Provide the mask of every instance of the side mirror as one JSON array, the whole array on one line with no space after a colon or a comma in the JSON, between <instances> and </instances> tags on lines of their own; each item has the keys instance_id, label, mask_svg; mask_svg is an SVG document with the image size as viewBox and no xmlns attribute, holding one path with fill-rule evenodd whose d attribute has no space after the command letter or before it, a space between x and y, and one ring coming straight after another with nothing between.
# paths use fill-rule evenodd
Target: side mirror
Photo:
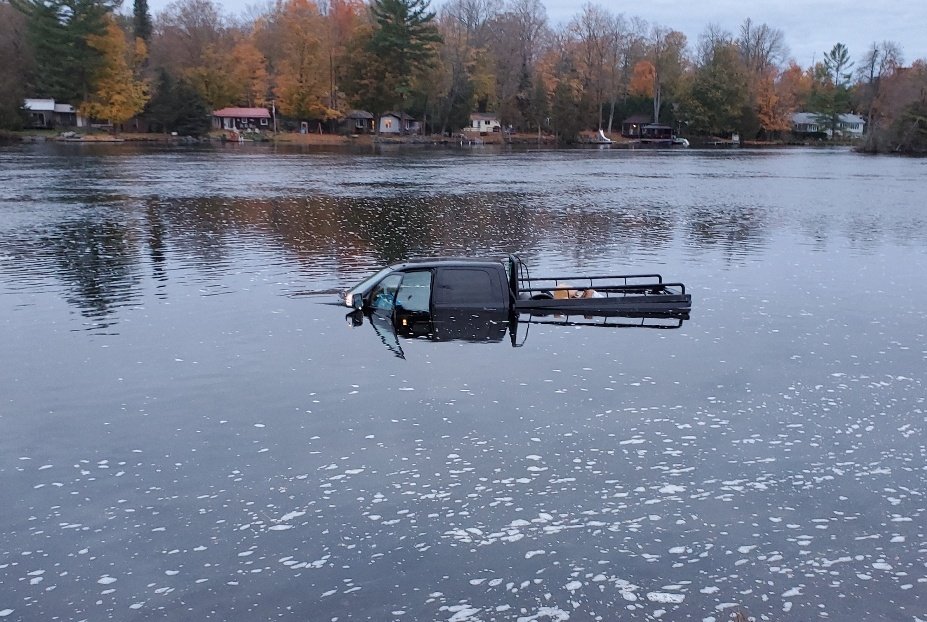
<instances>
[{"instance_id":1,"label":"side mirror","mask_svg":"<svg viewBox=\"0 0 927 622\"><path fill-rule=\"evenodd\" d=\"M351 298L351 305L353 309L358 310L363 309L364 305L363 296L360 294L353 294Z\"/></svg>"}]
</instances>

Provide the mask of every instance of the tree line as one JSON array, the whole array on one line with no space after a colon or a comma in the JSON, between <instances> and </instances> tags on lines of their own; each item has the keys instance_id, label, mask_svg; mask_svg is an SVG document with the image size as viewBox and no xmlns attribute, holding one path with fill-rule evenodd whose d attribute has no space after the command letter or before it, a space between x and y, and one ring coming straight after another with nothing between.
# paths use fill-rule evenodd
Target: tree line
<instances>
[{"instance_id":1,"label":"tree line","mask_svg":"<svg viewBox=\"0 0 927 622\"><path fill-rule=\"evenodd\" d=\"M0 64L0 127L21 125L23 97L46 97L77 105L84 114L118 124L140 115L162 130L193 134L208 131L209 111L229 106L273 106L286 124L312 120L331 127L351 109L364 109L378 116L390 110L410 114L433 133L455 132L468 125L470 112L491 112L515 131L553 134L566 143L588 130L618 131L622 120L638 114L688 135L723 136L735 132L747 139L777 139L791 130L791 114L797 111L814 112L823 127L838 131L841 113L856 112L867 121L866 147L872 150L922 150L927 148L927 61L920 59L906 66L899 44L889 41L875 42L855 60L846 46L838 42L811 67L802 67L790 58L783 31L745 19L734 34L710 23L694 43L679 31L589 3L562 26L552 27L541 0L448 0L436 11L427 0L282 0L236 17L224 13L214 0L177 0L152 18L145 0L119 11L118 0L0 0L0 57L10 61Z\"/></svg>"}]
</instances>

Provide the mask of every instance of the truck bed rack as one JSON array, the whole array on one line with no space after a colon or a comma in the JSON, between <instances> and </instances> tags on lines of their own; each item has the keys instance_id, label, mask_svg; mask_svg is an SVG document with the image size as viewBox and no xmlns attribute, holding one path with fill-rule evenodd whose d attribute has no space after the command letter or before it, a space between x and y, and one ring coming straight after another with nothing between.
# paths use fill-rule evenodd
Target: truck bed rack
<instances>
[{"instance_id":1,"label":"truck bed rack","mask_svg":"<svg viewBox=\"0 0 927 622\"><path fill-rule=\"evenodd\" d=\"M691 295L686 292L685 284L678 282L665 282L660 274L578 275L531 277L524 263L518 257L512 256L513 264L516 268L511 276L516 312L556 312L604 316L627 316L631 314L687 318L691 307Z\"/></svg>"}]
</instances>

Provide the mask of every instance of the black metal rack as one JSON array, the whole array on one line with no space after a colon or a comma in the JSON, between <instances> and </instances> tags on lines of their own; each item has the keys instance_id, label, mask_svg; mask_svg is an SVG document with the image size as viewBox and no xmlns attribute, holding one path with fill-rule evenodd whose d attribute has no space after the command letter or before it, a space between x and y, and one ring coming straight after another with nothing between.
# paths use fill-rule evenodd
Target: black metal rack
<instances>
[{"instance_id":1,"label":"black metal rack","mask_svg":"<svg viewBox=\"0 0 927 622\"><path fill-rule=\"evenodd\" d=\"M525 263L515 255L510 257L511 283L516 311L555 311L593 315L659 314L665 316L687 316L691 308L691 295L686 292L685 284L678 282L665 282L660 274L579 275L532 277Z\"/></svg>"}]
</instances>

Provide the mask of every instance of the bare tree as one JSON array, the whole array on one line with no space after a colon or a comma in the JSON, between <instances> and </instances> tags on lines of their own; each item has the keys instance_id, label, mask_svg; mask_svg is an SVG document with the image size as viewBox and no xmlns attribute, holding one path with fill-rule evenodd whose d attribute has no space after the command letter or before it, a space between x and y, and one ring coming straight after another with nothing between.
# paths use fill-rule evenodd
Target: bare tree
<instances>
[{"instance_id":1,"label":"bare tree","mask_svg":"<svg viewBox=\"0 0 927 622\"><path fill-rule=\"evenodd\" d=\"M488 25L492 35L489 43L496 76L496 96L501 122L518 125L530 100L531 82L543 44L551 36L547 24L547 14L540 0L513 0Z\"/></svg>"},{"instance_id":2,"label":"bare tree","mask_svg":"<svg viewBox=\"0 0 927 622\"><path fill-rule=\"evenodd\" d=\"M878 108L880 103L881 87L884 80L895 73L897 69L903 65L903 56L900 44L892 41L883 41L879 43L873 42L863 58L861 64L857 70L857 75L859 87L860 108L866 111L866 117L867 147L872 147L877 128L873 124L877 120Z\"/></svg>"},{"instance_id":3,"label":"bare tree","mask_svg":"<svg viewBox=\"0 0 927 622\"><path fill-rule=\"evenodd\" d=\"M613 73L609 62L613 48L610 44L614 39L611 35L613 28L613 20L607 10L587 2L580 14L571 21L567 31L577 39L579 57L577 65L583 90L592 104L596 107L598 119L598 129L603 129L603 108L608 90L609 80Z\"/></svg>"},{"instance_id":4,"label":"bare tree","mask_svg":"<svg viewBox=\"0 0 927 622\"><path fill-rule=\"evenodd\" d=\"M452 0L443 7L440 14L444 23L450 26L449 21L454 21L461 28L464 35L464 41L467 45L476 46L484 46L487 41L487 26L491 20L502 11L503 4L501 0Z\"/></svg>"},{"instance_id":5,"label":"bare tree","mask_svg":"<svg viewBox=\"0 0 927 622\"><path fill-rule=\"evenodd\" d=\"M686 36L681 32L654 26L651 33L650 48L650 59L654 68L653 87L653 111L654 123L659 123L659 117L664 95L671 91L679 81L683 74L686 62L685 58Z\"/></svg>"},{"instance_id":6,"label":"bare tree","mask_svg":"<svg viewBox=\"0 0 927 622\"><path fill-rule=\"evenodd\" d=\"M788 55L788 49L784 42L784 36L781 30L772 28L765 23L758 25L754 24L751 19L747 18L740 27L740 33L737 44L747 70L755 74L761 74L771 68L777 68L784 62Z\"/></svg>"},{"instance_id":7,"label":"bare tree","mask_svg":"<svg viewBox=\"0 0 927 622\"><path fill-rule=\"evenodd\" d=\"M700 34L696 46L696 55L695 59L698 66L704 66L710 64L713 60L716 49L734 43L733 35L718 24L710 22Z\"/></svg>"}]
</instances>

